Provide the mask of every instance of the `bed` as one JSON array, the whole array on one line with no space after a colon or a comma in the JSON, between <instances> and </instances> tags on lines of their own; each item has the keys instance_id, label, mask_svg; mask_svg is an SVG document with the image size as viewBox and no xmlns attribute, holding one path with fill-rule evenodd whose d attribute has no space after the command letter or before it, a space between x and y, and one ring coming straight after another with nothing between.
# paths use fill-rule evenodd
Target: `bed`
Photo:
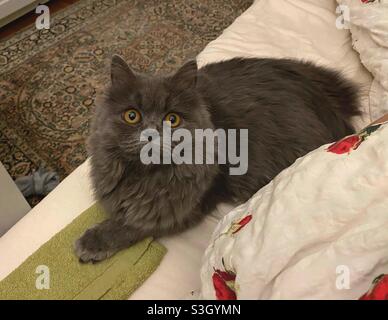
<instances>
[{"instance_id":1,"label":"bed","mask_svg":"<svg viewBox=\"0 0 388 320\"><path fill-rule=\"evenodd\" d=\"M338 27L336 9L338 3L334 0L310 0L294 1L280 0L276 1L258 0L217 38L212 42L198 55L197 60L200 67L207 63L232 58L237 56L252 57L284 57L310 60L325 66L334 67L359 84L362 89L362 115L356 119L354 125L359 129L372 121L369 106L368 92L373 79L361 63L358 53L353 50L349 29ZM0 281L16 268L31 254L49 239L95 202L92 192L89 176L89 161L86 161L71 174L53 191L0 239ZM167 247L168 252L157 270L129 299L180 299L190 297L192 292L200 287L200 276L201 260L217 222L232 209L229 205L222 204L199 225L194 228L176 236L159 239Z\"/></svg>"}]
</instances>

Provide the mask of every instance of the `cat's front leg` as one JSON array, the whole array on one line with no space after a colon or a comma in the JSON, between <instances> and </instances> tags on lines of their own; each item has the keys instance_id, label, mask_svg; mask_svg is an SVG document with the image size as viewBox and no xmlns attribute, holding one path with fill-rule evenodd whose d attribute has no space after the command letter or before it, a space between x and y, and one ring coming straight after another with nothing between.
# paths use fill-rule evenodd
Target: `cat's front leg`
<instances>
[{"instance_id":1,"label":"cat's front leg","mask_svg":"<svg viewBox=\"0 0 388 320\"><path fill-rule=\"evenodd\" d=\"M108 219L85 231L85 232L75 243L75 252L81 263L93 262L93 263L104 260L123 248L128 247L137 241L141 240L140 235L129 228L112 219Z\"/></svg>"}]
</instances>

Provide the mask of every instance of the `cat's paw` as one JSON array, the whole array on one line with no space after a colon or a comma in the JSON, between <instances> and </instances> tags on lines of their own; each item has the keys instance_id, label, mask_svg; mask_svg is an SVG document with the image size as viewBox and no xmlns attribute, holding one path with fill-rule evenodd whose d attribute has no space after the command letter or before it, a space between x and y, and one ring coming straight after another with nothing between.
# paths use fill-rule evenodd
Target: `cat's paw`
<instances>
[{"instance_id":1,"label":"cat's paw","mask_svg":"<svg viewBox=\"0 0 388 320\"><path fill-rule=\"evenodd\" d=\"M108 241L104 238L101 230L97 226L87 230L75 243L75 253L78 257L81 263L86 263L90 262L95 263L104 260L109 257L113 255L117 250L111 248Z\"/></svg>"}]
</instances>

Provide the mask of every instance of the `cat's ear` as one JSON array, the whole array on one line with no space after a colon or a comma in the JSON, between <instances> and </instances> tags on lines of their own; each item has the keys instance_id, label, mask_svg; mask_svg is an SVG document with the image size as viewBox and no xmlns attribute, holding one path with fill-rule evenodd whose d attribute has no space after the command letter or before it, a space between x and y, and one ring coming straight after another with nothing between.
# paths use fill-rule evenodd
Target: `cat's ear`
<instances>
[{"instance_id":1,"label":"cat's ear","mask_svg":"<svg viewBox=\"0 0 388 320\"><path fill-rule=\"evenodd\" d=\"M112 58L111 67L111 80L113 87L114 85L123 84L130 85L135 83L136 81L136 76L135 74L128 65L123 58L118 55L114 55Z\"/></svg>"},{"instance_id":2,"label":"cat's ear","mask_svg":"<svg viewBox=\"0 0 388 320\"><path fill-rule=\"evenodd\" d=\"M195 60L191 60L184 64L173 76L171 80L175 90L183 91L184 90L195 87L197 80L197 74L198 70L196 61Z\"/></svg>"}]
</instances>

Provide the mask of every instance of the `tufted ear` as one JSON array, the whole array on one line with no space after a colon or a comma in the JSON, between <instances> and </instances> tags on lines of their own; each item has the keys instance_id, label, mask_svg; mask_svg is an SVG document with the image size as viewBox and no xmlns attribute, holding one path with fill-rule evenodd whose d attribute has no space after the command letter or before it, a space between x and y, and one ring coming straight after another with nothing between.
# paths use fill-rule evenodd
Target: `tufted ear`
<instances>
[{"instance_id":1,"label":"tufted ear","mask_svg":"<svg viewBox=\"0 0 388 320\"><path fill-rule=\"evenodd\" d=\"M114 55L112 58L111 67L111 79L112 85L125 84L129 85L133 84L136 80L136 76L129 66L128 65L123 58L118 55Z\"/></svg>"},{"instance_id":2,"label":"tufted ear","mask_svg":"<svg viewBox=\"0 0 388 320\"><path fill-rule=\"evenodd\" d=\"M182 91L190 88L194 88L196 84L197 80L197 70L198 72L197 64L195 60L191 60L184 64L173 76L171 80L173 85L176 89L178 91Z\"/></svg>"}]
</instances>

